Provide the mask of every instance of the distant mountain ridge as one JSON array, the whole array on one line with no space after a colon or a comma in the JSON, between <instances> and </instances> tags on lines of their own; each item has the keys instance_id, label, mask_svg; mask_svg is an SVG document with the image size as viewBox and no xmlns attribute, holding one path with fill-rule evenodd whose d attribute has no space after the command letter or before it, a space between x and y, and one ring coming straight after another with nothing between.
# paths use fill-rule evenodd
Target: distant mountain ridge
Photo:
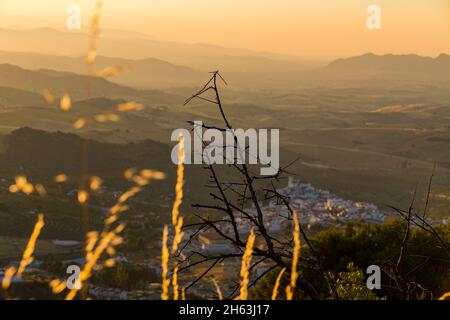
<instances>
[{"instance_id":1,"label":"distant mountain ridge","mask_svg":"<svg viewBox=\"0 0 450 320\"><path fill-rule=\"evenodd\" d=\"M440 54L437 58L419 56L414 54L404 55L395 55L391 54L385 55L378 55L371 53L344 59L339 59L332 62L323 69L329 72L340 72L344 74L376 73L419 74L426 76L442 77L445 78L450 76L450 55L446 54Z\"/></svg>"},{"instance_id":2,"label":"distant mountain ridge","mask_svg":"<svg viewBox=\"0 0 450 320\"><path fill-rule=\"evenodd\" d=\"M6 87L0 87L0 107L21 107L40 106L44 105L45 101L41 95L24 90L14 88Z\"/></svg>"},{"instance_id":3,"label":"distant mountain ridge","mask_svg":"<svg viewBox=\"0 0 450 320\"><path fill-rule=\"evenodd\" d=\"M0 87L8 87L31 92L37 94L42 94L43 90L48 90L58 96L67 93L75 100L98 97L106 97L116 99L137 100L148 103L161 104L179 103L183 100L181 97L156 90L138 90L116 84L104 79L71 73L44 69L38 70L30 70L8 64L0 64Z\"/></svg>"},{"instance_id":4,"label":"distant mountain ridge","mask_svg":"<svg viewBox=\"0 0 450 320\"><path fill-rule=\"evenodd\" d=\"M298 70L304 69L306 63L298 57L293 57L272 53L257 52L245 49L229 48L207 44L192 44L169 41L164 41L130 35L129 37L119 36L115 37L111 32L106 35L101 35L99 41L98 54L104 56L120 57L127 59L139 60L152 57L164 60L174 64L188 66L195 69L208 71L220 69L224 72L267 72ZM75 57L85 55L90 42L88 33L64 31L48 28L18 30L0 29L0 36L1 50L23 52L38 52L52 55L56 54ZM12 37L15 41L9 41Z\"/></svg>"},{"instance_id":5,"label":"distant mountain ridge","mask_svg":"<svg viewBox=\"0 0 450 320\"><path fill-rule=\"evenodd\" d=\"M205 77L205 72L179 65L173 64L163 60L155 58L149 58L136 60L101 56L97 56L95 64L95 69L99 71L109 67L125 67L127 71L115 75L107 80L118 84L140 88L164 88L173 86L192 85L197 85L203 81ZM31 52L18 52L0 51L0 64L10 64L31 70L46 69L68 72L79 74L86 74L87 70L84 56L77 57L43 54Z\"/></svg>"}]
</instances>

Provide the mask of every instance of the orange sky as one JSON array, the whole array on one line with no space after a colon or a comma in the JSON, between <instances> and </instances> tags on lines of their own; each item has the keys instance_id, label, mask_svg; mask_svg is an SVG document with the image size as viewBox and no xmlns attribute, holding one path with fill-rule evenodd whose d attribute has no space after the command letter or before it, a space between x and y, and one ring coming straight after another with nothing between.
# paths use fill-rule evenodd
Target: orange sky
<instances>
[{"instance_id":1,"label":"orange sky","mask_svg":"<svg viewBox=\"0 0 450 320\"><path fill-rule=\"evenodd\" d=\"M326 56L347 56L366 52L385 53L415 53L425 55L436 55L442 52L450 53L450 0L272 0L105 0L102 24L104 28L135 30L166 40L189 42L202 42L232 47L237 47L307 56L319 55ZM64 28L66 17L66 9L69 4L79 4L82 9L83 24L87 26L96 0L0 0L0 27L35 27L49 26L59 28ZM366 28L367 10L368 4L379 4L382 10L382 29L378 31L370 31Z\"/></svg>"}]
</instances>

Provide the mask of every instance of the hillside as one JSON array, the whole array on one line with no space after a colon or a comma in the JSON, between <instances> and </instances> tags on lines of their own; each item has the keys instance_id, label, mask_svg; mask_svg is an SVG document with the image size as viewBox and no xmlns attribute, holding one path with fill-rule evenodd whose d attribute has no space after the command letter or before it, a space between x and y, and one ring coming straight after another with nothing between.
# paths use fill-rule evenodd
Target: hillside
<instances>
[{"instance_id":1,"label":"hillside","mask_svg":"<svg viewBox=\"0 0 450 320\"><path fill-rule=\"evenodd\" d=\"M69 93L73 100L85 99L87 97L98 97L119 98L128 100L135 99L151 103L161 104L182 102L182 98L156 90L138 90L128 87L118 85L102 78L97 78L66 72L56 71L44 69L38 70L29 70L8 64L0 64L0 87L10 87L16 89L25 90L33 93L42 94L43 90L48 90L60 97L63 93Z\"/></svg>"},{"instance_id":2,"label":"hillside","mask_svg":"<svg viewBox=\"0 0 450 320\"><path fill-rule=\"evenodd\" d=\"M205 77L205 72L192 69L192 68L174 64L155 58L149 58L137 60L100 56L96 58L95 70L102 70L109 67L119 66L127 68L126 72L118 74L108 80L119 84L141 88L163 88L175 86L180 86L197 85L203 81ZM74 57L55 55L42 54L30 52L16 52L0 51L0 64L12 64L24 68L33 70L44 69L48 69L83 74L87 72L84 56Z\"/></svg>"},{"instance_id":3,"label":"hillside","mask_svg":"<svg viewBox=\"0 0 450 320\"><path fill-rule=\"evenodd\" d=\"M107 181L116 183L120 181L119 185L124 184L123 172L129 168L141 169L146 168L166 172L167 179L159 183L158 188L149 188L150 195L167 195L172 193L176 175L176 167L170 159L171 151L171 146L148 139L137 143L120 144L100 142L90 139L83 138L75 134L59 132L51 132L24 127L14 131L3 139L3 143L6 145L5 152L0 154L0 172L2 177L12 177L16 174L22 173L40 181L51 181L55 175L63 172L70 176L74 176L80 179L87 171L91 174L100 176ZM196 185L196 190L197 197L202 184L199 180L203 174L198 174L203 171L202 166L186 166L187 185L186 190L188 198L193 195L191 186Z\"/></svg>"},{"instance_id":4,"label":"hillside","mask_svg":"<svg viewBox=\"0 0 450 320\"><path fill-rule=\"evenodd\" d=\"M38 106L42 106L45 102L42 96L38 94L23 90L12 88L4 87L0 87L0 107L19 107Z\"/></svg>"},{"instance_id":5,"label":"hillside","mask_svg":"<svg viewBox=\"0 0 450 320\"><path fill-rule=\"evenodd\" d=\"M236 48L229 48L205 44L191 44L157 40L142 35L130 34L126 36L117 36L107 32L101 39L98 55L118 57L138 60L153 57L175 64L188 66L195 69L206 70L215 70L219 69L225 72L268 72L302 70L308 64L300 58ZM85 55L89 42L89 37L86 31L75 32L65 31L48 28L41 28L37 29L19 30L0 29L0 36L1 50L10 51L33 52L41 52L47 54L55 54L76 57ZM8 40L14 38L14 43Z\"/></svg>"},{"instance_id":6,"label":"hillside","mask_svg":"<svg viewBox=\"0 0 450 320\"><path fill-rule=\"evenodd\" d=\"M446 54L442 54L435 58L429 57L424 57L412 54L408 55L377 55L369 53L364 55L343 59L339 59L332 62L322 70L329 75L333 74L339 77L352 76L360 76L358 77L369 76L388 77L393 76L413 80L411 77L417 77L417 80L431 79L436 80L445 80L450 78L450 56Z\"/></svg>"},{"instance_id":7,"label":"hillside","mask_svg":"<svg viewBox=\"0 0 450 320\"><path fill-rule=\"evenodd\" d=\"M101 222L99 218L102 208L108 208L115 203L117 196L130 188L134 184L123 177L123 172L129 168L158 170L166 173L166 180L152 182L149 186L143 188L142 194L129 204L133 207L127 215L131 219L136 214L153 212L153 219L158 218L149 232L156 232L165 220L160 215L167 214L169 206L173 200L176 175L176 166L170 160L171 146L148 140L137 143L122 144L104 143L80 137L74 134L58 132L49 132L27 128L19 128L3 138L4 152L0 154L0 214L4 222L0 228L0 236L13 234L26 236L24 225L31 225L35 219L28 213L36 208L45 211L48 226L43 238L52 237L60 239L84 237L81 226L81 207L70 193L82 187L90 176L97 175L103 180L102 189L92 194L90 200L92 225ZM184 208L189 208L190 201L199 201L207 192L201 192L204 181L202 166L188 166L186 170L185 201ZM17 174L25 174L32 183L42 183L49 193L44 199L35 194L28 196L21 194L11 194L8 189ZM65 184L56 184L52 178L62 172L69 177ZM4 226L17 226L13 228Z\"/></svg>"}]
</instances>

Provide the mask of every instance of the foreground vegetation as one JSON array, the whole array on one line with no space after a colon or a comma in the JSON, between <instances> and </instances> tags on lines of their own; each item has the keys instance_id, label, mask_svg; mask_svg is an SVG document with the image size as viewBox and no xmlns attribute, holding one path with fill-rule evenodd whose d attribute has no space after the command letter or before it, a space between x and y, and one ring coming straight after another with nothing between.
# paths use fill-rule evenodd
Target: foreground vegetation
<instances>
[{"instance_id":1,"label":"foreground vegetation","mask_svg":"<svg viewBox=\"0 0 450 320\"><path fill-rule=\"evenodd\" d=\"M405 295L399 289L395 282L386 271L398 258L400 248L405 227L405 222L391 220L383 224L376 225L349 223L343 228L329 228L318 233L310 239L322 259L325 268L336 280L338 293L342 299L406 299ZM420 229L413 229L410 240L406 260L407 276L410 282L418 284L412 293L410 299L425 299L438 298L450 288L450 260L445 250L437 245L436 241L432 235ZM323 297L331 297L326 284L321 276L314 270L308 267L308 261L312 259L311 251L304 245L301 252L300 274L314 284ZM267 299L271 295L279 270L274 270L251 291L251 297L257 299ZM368 290L366 286L366 270L368 265L379 265L382 271L381 290ZM450 245L450 235L448 226L440 226L437 230L446 243ZM284 289L290 279L283 274L279 289L279 298L284 299ZM297 299L305 298L299 290L296 294Z\"/></svg>"}]
</instances>

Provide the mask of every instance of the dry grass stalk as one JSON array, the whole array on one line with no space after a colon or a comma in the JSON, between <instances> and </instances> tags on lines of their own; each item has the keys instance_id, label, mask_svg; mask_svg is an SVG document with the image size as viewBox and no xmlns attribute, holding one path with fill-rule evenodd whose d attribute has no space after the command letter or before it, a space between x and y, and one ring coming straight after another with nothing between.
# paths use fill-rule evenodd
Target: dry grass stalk
<instances>
[{"instance_id":1,"label":"dry grass stalk","mask_svg":"<svg viewBox=\"0 0 450 320\"><path fill-rule=\"evenodd\" d=\"M96 58L97 54L97 39L100 32L99 25L100 24L101 12L103 5L103 1L99 0L96 3L96 5L95 12L91 22L91 27L90 34L91 40L88 53L86 57L86 63L89 65L93 64Z\"/></svg>"},{"instance_id":2,"label":"dry grass stalk","mask_svg":"<svg viewBox=\"0 0 450 320\"><path fill-rule=\"evenodd\" d=\"M2 282L2 286L4 290L8 289L11 283L11 281L13 277L16 272L16 268L12 266L5 271L4 276Z\"/></svg>"},{"instance_id":3,"label":"dry grass stalk","mask_svg":"<svg viewBox=\"0 0 450 320\"><path fill-rule=\"evenodd\" d=\"M108 67L100 71L94 73L93 76L95 77L108 78L120 73L122 73L128 70L130 68L128 67L119 66L115 66L113 67Z\"/></svg>"},{"instance_id":4,"label":"dry grass stalk","mask_svg":"<svg viewBox=\"0 0 450 320\"><path fill-rule=\"evenodd\" d=\"M96 191L101 187L102 183L103 182L101 178L97 176L92 176L90 179L90 188L92 191Z\"/></svg>"},{"instance_id":5,"label":"dry grass stalk","mask_svg":"<svg viewBox=\"0 0 450 320\"><path fill-rule=\"evenodd\" d=\"M212 281L217 293L218 297L219 300L223 300L223 297L220 287L215 279L213 277Z\"/></svg>"},{"instance_id":6,"label":"dry grass stalk","mask_svg":"<svg viewBox=\"0 0 450 320\"><path fill-rule=\"evenodd\" d=\"M450 298L450 292L448 292L444 294L438 299L441 300L447 300L447 298Z\"/></svg>"},{"instance_id":7,"label":"dry grass stalk","mask_svg":"<svg viewBox=\"0 0 450 320\"><path fill-rule=\"evenodd\" d=\"M143 110L144 106L143 105L132 101L133 102L131 102L120 104L117 105L116 109L118 112L122 112L133 111L133 110L138 111Z\"/></svg>"},{"instance_id":8,"label":"dry grass stalk","mask_svg":"<svg viewBox=\"0 0 450 320\"><path fill-rule=\"evenodd\" d=\"M179 145L177 175L177 180L175 189L176 193L176 198L173 205L172 214L172 222L175 232L174 239L172 245L172 253L176 253L178 246L181 242L183 235L182 226L183 228L183 218L179 214L179 209L182 203L183 197L184 168L185 153L184 152L184 137L180 135L179 140Z\"/></svg>"},{"instance_id":9,"label":"dry grass stalk","mask_svg":"<svg viewBox=\"0 0 450 320\"><path fill-rule=\"evenodd\" d=\"M46 104L53 105L55 102L55 98L53 94L48 90L44 90L43 92L43 96L45 100L48 103Z\"/></svg>"},{"instance_id":10,"label":"dry grass stalk","mask_svg":"<svg viewBox=\"0 0 450 320\"><path fill-rule=\"evenodd\" d=\"M26 195L30 195L34 191L35 187L29 182L25 176L16 176L15 179L15 184L9 186L9 191L12 193L22 192L26 194Z\"/></svg>"},{"instance_id":11,"label":"dry grass stalk","mask_svg":"<svg viewBox=\"0 0 450 320\"><path fill-rule=\"evenodd\" d=\"M255 237L254 233L252 229L247 240L246 247L245 251L242 257L242 262L240 274L241 278L240 285L240 293L236 300L246 300L248 296L249 273L249 271L253 250L254 243L255 241Z\"/></svg>"},{"instance_id":12,"label":"dry grass stalk","mask_svg":"<svg viewBox=\"0 0 450 320\"><path fill-rule=\"evenodd\" d=\"M52 291L54 294L58 294L62 292L66 287L66 283L57 279L55 279L51 281L50 284L49 284L52 289Z\"/></svg>"},{"instance_id":13,"label":"dry grass stalk","mask_svg":"<svg viewBox=\"0 0 450 320\"><path fill-rule=\"evenodd\" d=\"M181 203L182 205L183 193L184 166L185 155L184 150L184 137L180 135L178 144L179 148L178 155L177 179L175 190L176 192L176 197L175 201L173 205L172 214L172 223L175 228L178 222L179 210Z\"/></svg>"},{"instance_id":14,"label":"dry grass stalk","mask_svg":"<svg viewBox=\"0 0 450 320\"><path fill-rule=\"evenodd\" d=\"M120 224L113 230L104 234L102 238L99 240L97 245L93 251L88 251L86 255L86 262L80 274L80 281L81 287L85 281L89 279L92 273L93 268L97 265L97 261L98 261L105 250L110 246L115 246L119 244L123 241L119 235L123 230L126 226L124 224ZM73 300L75 297L79 289L74 288L66 295L66 300Z\"/></svg>"},{"instance_id":15,"label":"dry grass stalk","mask_svg":"<svg viewBox=\"0 0 450 320\"><path fill-rule=\"evenodd\" d=\"M54 181L58 183L63 183L67 181L68 180L68 176L65 174L60 174L54 177Z\"/></svg>"},{"instance_id":16,"label":"dry grass stalk","mask_svg":"<svg viewBox=\"0 0 450 320\"><path fill-rule=\"evenodd\" d=\"M73 124L73 127L78 130L79 129L83 128L86 125L87 121L86 119L81 117L82 118L77 119Z\"/></svg>"},{"instance_id":17,"label":"dry grass stalk","mask_svg":"<svg viewBox=\"0 0 450 320\"><path fill-rule=\"evenodd\" d=\"M98 232L91 232L87 234L86 253L86 262L80 275L80 288L74 288L66 295L66 300L70 300L74 299L78 291L82 286L90 277L95 266L105 251L111 256L115 254L115 250L114 247L122 243L123 241L122 237L120 237L120 233L124 230L125 226L123 223L111 230L111 225L119 219L118 215L129 208L124 203L143 189L139 187L133 187L122 195L114 206L109 209L110 215L105 221L105 226L99 238ZM153 179L158 180L165 179L165 174L164 173L151 170L146 170L147 174L145 177L141 175L140 177L148 182ZM102 265L105 267L111 267L116 263L109 259Z\"/></svg>"},{"instance_id":18,"label":"dry grass stalk","mask_svg":"<svg viewBox=\"0 0 450 320\"><path fill-rule=\"evenodd\" d=\"M60 101L60 106L61 110L66 111L70 110L72 106L72 104L70 96L68 94L64 94Z\"/></svg>"},{"instance_id":19,"label":"dry grass stalk","mask_svg":"<svg viewBox=\"0 0 450 320\"><path fill-rule=\"evenodd\" d=\"M38 238L42 228L44 227L44 216L42 213L38 215L38 220L35 225L34 229L25 250L17 272L17 276L21 276L27 266L32 263L34 259L33 256L37 239Z\"/></svg>"},{"instance_id":20,"label":"dry grass stalk","mask_svg":"<svg viewBox=\"0 0 450 320\"><path fill-rule=\"evenodd\" d=\"M293 215L294 226L294 230L293 234L294 244L292 266L289 285L286 288L286 297L288 301L293 299L294 292L296 285L298 274L297 270L301 244L300 235L300 227L296 211Z\"/></svg>"},{"instance_id":21,"label":"dry grass stalk","mask_svg":"<svg viewBox=\"0 0 450 320\"><path fill-rule=\"evenodd\" d=\"M287 268L283 268L278 275L276 279L276 281L274 285L272 293L271 300L275 300L277 299L278 291L281 280L282 277L286 269Z\"/></svg>"},{"instance_id":22,"label":"dry grass stalk","mask_svg":"<svg viewBox=\"0 0 450 320\"><path fill-rule=\"evenodd\" d=\"M169 250L168 249L168 230L167 226L164 226L162 241L162 288L161 299L164 300L168 300L169 298L169 291L170 279L166 276L168 276Z\"/></svg>"},{"instance_id":23,"label":"dry grass stalk","mask_svg":"<svg viewBox=\"0 0 450 320\"><path fill-rule=\"evenodd\" d=\"M94 120L99 123L112 122L117 122L121 119L120 118L117 114L111 113L107 114L98 114L94 116Z\"/></svg>"},{"instance_id":24,"label":"dry grass stalk","mask_svg":"<svg viewBox=\"0 0 450 320\"><path fill-rule=\"evenodd\" d=\"M176 195L172 210L172 225L174 229L174 236L171 250L172 254L178 250L178 246L181 242L183 235L182 226L183 228L183 219L179 214L179 209L182 203L183 197L184 166L185 153L184 152L184 137L180 135L178 145L179 149L178 154L177 180L175 189ZM164 228L162 246L162 287L161 300L169 300L169 292L170 280L168 277L169 253L168 244L168 229L166 225ZM178 266L175 266L172 277L172 281L174 292L174 300L178 300L179 296L178 273ZM132 173L128 172L128 176Z\"/></svg>"},{"instance_id":25,"label":"dry grass stalk","mask_svg":"<svg viewBox=\"0 0 450 320\"><path fill-rule=\"evenodd\" d=\"M173 273L172 279L173 291L173 300L178 300L179 298L179 293L178 276L178 266L175 266Z\"/></svg>"},{"instance_id":26,"label":"dry grass stalk","mask_svg":"<svg viewBox=\"0 0 450 320\"><path fill-rule=\"evenodd\" d=\"M13 267L8 268L5 274L2 282L2 286L4 289L8 289L10 285L12 279L14 275L21 276L25 270L28 265L32 263L34 259L33 255L37 239L38 238L42 228L44 227L44 217L43 213L38 215L38 220L35 225L34 229L30 237L27 245L23 253L21 261L17 270Z\"/></svg>"},{"instance_id":27,"label":"dry grass stalk","mask_svg":"<svg viewBox=\"0 0 450 320\"><path fill-rule=\"evenodd\" d=\"M79 190L77 195L78 201L80 204L84 204L88 201L89 197L89 195L87 191L83 190Z\"/></svg>"}]
</instances>

